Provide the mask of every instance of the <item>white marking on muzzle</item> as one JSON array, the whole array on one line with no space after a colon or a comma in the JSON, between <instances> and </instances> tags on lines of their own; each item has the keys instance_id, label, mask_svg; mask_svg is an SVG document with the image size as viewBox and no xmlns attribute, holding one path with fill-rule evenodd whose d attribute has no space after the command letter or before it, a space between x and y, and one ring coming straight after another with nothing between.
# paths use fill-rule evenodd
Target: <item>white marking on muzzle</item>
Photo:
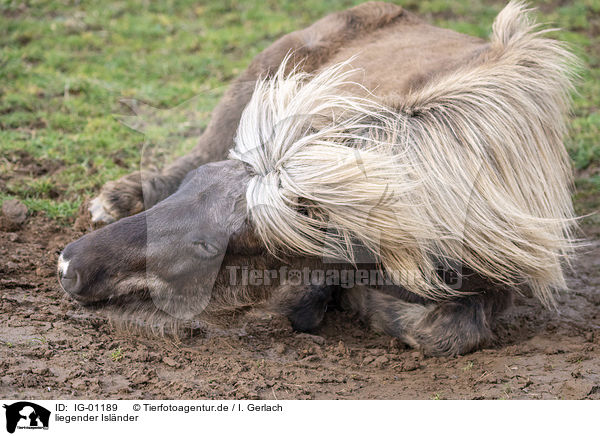
<instances>
[{"instance_id":1,"label":"white marking on muzzle","mask_svg":"<svg viewBox=\"0 0 600 436\"><path fill-rule=\"evenodd\" d=\"M71 260L65 260L62 254L62 252L58 260L58 270L61 278L67 275L68 268L70 261Z\"/></svg>"}]
</instances>

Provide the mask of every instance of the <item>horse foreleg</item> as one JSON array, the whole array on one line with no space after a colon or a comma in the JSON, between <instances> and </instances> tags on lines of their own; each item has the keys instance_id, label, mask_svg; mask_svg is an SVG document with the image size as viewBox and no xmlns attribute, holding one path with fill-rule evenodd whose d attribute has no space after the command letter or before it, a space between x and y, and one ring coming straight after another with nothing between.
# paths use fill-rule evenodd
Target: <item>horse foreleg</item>
<instances>
[{"instance_id":1,"label":"horse foreleg","mask_svg":"<svg viewBox=\"0 0 600 436\"><path fill-rule=\"evenodd\" d=\"M496 317L511 304L512 295L509 291L493 290L452 300L425 304L410 303L370 288L356 287L341 294L342 307L356 313L373 328L400 339L411 346L420 349L427 355L456 355L471 352L489 343L493 336L491 328Z\"/></svg>"}]
</instances>

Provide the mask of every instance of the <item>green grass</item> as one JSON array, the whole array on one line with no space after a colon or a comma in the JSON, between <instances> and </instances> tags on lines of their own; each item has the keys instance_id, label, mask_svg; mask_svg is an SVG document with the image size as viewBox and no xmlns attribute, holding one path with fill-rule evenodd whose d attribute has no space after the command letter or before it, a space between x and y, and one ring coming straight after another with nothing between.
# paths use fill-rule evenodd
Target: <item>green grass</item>
<instances>
[{"instance_id":1,"label":"green grass","mask_svg":"<svg viewBox=\"0 0 600 436\"><path fill-rule=\"evenodd\" d=\"M161 113L169 120L177 118L180 128L176 133L161 130L150 132L154 151L180 154L192 147L199 132L226 85L247 66L251 58L280 36L311 23L329 12L344 9L360 2L343 0L220 1L174 0L147 2L125 0L109 2L64 0L60 1L0 0L0 201L14 197L22 199L30 210L64 221L72 219L84 197L93 194L106 182L138 168L145 135L122 124L118 115L131 115L120 99L134 98L159 109L179 108ZM580 212L588 212L600 206L598 193L600 185L600 0L581 0L569 3L552 0L532 3L540 8L539 19L565 29L557 36L569 42L586 63L575 105L567 146L577 172L577 199ZM439 25L481 37L489 35L492 21L504 2L465 0L405 0L397 3ZM189 112L199 115L192 125L180 122ZM41 169L33 169L23 161L41 162Z\"/></svg>"},{"instance_id":2,"label":"green grass","mask_svg":"<svg viewBox=\"0 0 600 436\"><path fill-rule=\"evenodd\" d=\"M111 360L115 361L113 362L118 362L123 359L124 355L121 347L116 348L118 349L113 350L110 354Z\"/></svg>"}]
</instances>

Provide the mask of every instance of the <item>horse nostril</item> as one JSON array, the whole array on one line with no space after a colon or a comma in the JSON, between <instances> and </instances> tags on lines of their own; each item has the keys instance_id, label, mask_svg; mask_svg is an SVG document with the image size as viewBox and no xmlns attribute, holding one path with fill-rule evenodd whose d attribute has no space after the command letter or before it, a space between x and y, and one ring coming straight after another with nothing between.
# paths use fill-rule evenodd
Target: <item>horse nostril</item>
<instances>
[{"instance_id":1,"label":"horse nostril","mask_svg":"<svg viewBox=\"0 0 600 436\"><path fill-rule=\"evenodd\" d=\"M63 254L61 254L58 261L58 268L59 280L63 290L71 294L76 294L81 290L82 286L81 274L77 271L71 271L74 269L69 267L71 260L66 260Z\"/></svg>"},{"instance_id":2,"label":"horse nostril","mask_svg":"<svg viewBox=\"0 0 600 436\"><path fill-rule=\"evenodd\" d=\"M70 276L61 276L60 281L61 285L65 291L71 294L76 294L82 289L81 282L81 277L79 272L76 272L76 277Z\"/></svg>"}]
</instances>

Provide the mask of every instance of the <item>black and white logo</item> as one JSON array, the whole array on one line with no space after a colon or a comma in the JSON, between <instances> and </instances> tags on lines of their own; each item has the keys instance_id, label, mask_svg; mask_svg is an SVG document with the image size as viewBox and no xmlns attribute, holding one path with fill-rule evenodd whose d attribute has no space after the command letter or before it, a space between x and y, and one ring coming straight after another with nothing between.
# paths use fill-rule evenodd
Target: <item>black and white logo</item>
<instances>
[{"instance_id":1,"label":"black and white logo","mask_svg":"<svg viewBox=\"0 0 600 436\"><path fill-rule=\"evenodd\" d=\"M31 402L22 401L7 405L2 405L6 410L6 429L10 434L14 433L16 429L48 429L49 421L51 412L43 407Z\"/></svg>"}]
</instances>

